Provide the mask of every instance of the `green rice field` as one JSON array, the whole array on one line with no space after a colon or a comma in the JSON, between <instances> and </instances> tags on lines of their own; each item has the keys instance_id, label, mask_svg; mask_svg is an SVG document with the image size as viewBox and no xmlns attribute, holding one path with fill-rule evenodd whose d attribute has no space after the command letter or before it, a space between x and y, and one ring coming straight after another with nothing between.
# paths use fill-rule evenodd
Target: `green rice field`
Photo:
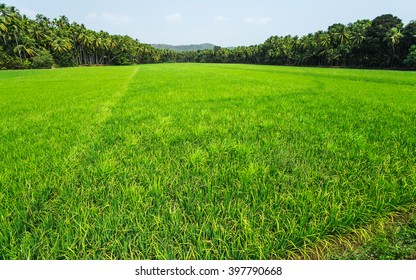
<instances>
[{"instance_id":1,"label":"green rice field","mask_svg":"<svg viewBox=\"0 0 416 280\"><path fill-rule=\"evenodd\" d=\"M414 211L416 204L416 72L278 67L272 66L197 64L162 64L121 67L96 67L0 72L0 259L239 259L279 259L308 258L308 251L328 240L348 235L396 213Z\"/></svg>"}]
</instances>

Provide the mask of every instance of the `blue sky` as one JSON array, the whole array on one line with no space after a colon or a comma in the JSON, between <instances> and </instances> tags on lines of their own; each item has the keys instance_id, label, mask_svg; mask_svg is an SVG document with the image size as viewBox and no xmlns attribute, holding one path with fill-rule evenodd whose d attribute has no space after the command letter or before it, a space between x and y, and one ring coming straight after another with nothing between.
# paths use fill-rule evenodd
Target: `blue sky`
<instances>
[{"instance_id":1,"label":"blue sky","mask_svg":"<svg viewBox=\"0 0 416 280\"><path fill-rule=\"evenodd\" d=\"M104 30L114 34L126 34L145 43L189 44L194 43L211 43L225 47L232 46L258 44L263 42L272 35L303 35L320 30L324 30L331 24L340 22L346 24L361 19L373 19L380 14L391 13L401 18L406 25L410 20L416 20L416 0L345 0L341 1L333 0L294 0L290 1L276 0L211 0L207 1L197 0L151 0L145 1L123 0L73 0L69 1L31 0L1 0L5 4L15 6L23 13L32 18L39 13L51 18L65 15L72 21L85 24L88 28L99 31Z\"/></svg>"}]
</instances>

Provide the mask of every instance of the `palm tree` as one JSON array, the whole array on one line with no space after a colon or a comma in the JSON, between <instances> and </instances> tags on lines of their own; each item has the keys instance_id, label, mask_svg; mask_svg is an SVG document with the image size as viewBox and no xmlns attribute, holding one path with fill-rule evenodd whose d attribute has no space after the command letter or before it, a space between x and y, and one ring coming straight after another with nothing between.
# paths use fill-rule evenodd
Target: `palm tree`
<instances>
[{"instance_id":1,"label":"palm tree","mask_svg":"<svg viewBox=\"0 0 416 280\"><path fill-rule=\"evenodd\" d=\"M355 30L351 33L351 37L350 38L353 45L357 47L361 46L365 39L366 38L365 33L366 32L365 29L361 29L359 30Z\"/></svg>"},{"instance_id":2,"label":"palm tree","mask_svg":"<svg viewBox=\"0 0 416 280\"><path fill-rule=\"evenodd\" d=\"M30 24L27 30L27 31L35 40L38 46L42 46L49 45L51 40L51 38L48 34L48 30L41 24L35 24Z\"/></svg>"},{"instance_id":3,"label":"palm tree","mask_svg":"<svg viewBox=\"0 0 416 280\"><path fill-rule=\"evenodd\" d=\"M7 8L6 4L2 3L0 3L0 15L3 17L5 17L6 12L6 8Z\"/></svg>"},{"instance_id":4,"label":"palm tree","mask_svg":"<svg viewBox=\"0 0 416 280\"><path fill-rule=\"evenodd\" d=\"M30 58L36 55L36 51L34 50L35 44L35 40L32 38L28 36L24 36L23 38L22 36L22 43L18 45L14 48L14 52L17 53L19 53L20 57L22 54L24 58Z\"/></svg>"},{"instance_id":5,"label":"palm tree","mask_svg":"<svg viewBox=\"0 0 416 280\"><path fill-rule=\"evenodd\" d=\"M339 49L334 49L332 48L328 50L328 61L331 66L338 64L339 60L340 62L341 55L339 51Z\"/></svg>"},{"instance_id":6,"label":"palm tree","mask_svg":"<svg viewBox=\"0 0 416 280\"><path fill-rule=\"evenodd\" d=\"M70 25L69 20L66 16L60 16L60 18L58 19L54 19L54 24L59 28L64 30L68 28L69 28Z\"/></svg>"},{"instance_id":7,"label":"palm tree","mask_svg":"<svg viewBox=\"0 0 416 280\"><path fill-rule=\"evenodd\" d=\"M403 34L401 33L401 29L397 27L393 27L390 31L387 32L385 40L387 40L390 45L391 45L392 49L392 59L391 64L394 68L396 60L396 46L401 42L399 41L403 38Z\"/></svg>"},{"instance_id":8,"label":"palm tree","mask_svg":"<svg viewBox=\"0 0 416 280\"><path fill-rule=\"evenodd\" d=\"M3 39L4 44L6 47L7 43L7 39L6 39L8 35L8 28L7 28L5 20L2 18L0 18L0 34Z\"/></svg>"},{"instance_id":9,"label":"palm tree","mask_svg":"<svg viewBox=\"0 0 416 280\"><path fill-rule=\"evenodd\" d=\"M343 45L347 43L350 39L350 34L346 27L343 28L334 34L335 37L341 45Z\"/></svg>"},{"instance_id":10,"label":"palm tree","mask_svg":"<svg viewBox=\"0 0 416 280\"><path fill-rule=\"evenodd\" d=\"M15 46L15 48L19 46L20 36L21 31L22 29L22 23L20 19L20 15L16 13L11 13L9 16L10 21L11 33L12 36L14 40ZM21 48L17 48L20 60L22 61L22 57Z\"/></svg>"},{"instance_id":11,"label":"palm tree","mask_svg":"<svg viewBox=\"0 0 416 280\"><path fill-rule=\"evenodd\" d=\"M351 34L349 30L350 29L345 26L341 26L343 27L337 31L334 35L339 45L338 44L339 51L340 49L340 54L342 58L342 65L348 65L347 58L351 50L352 45L351 44Z\"/></svg>"},{"instance_id":12,"label":"palm tree","mask_svg":"<svg viewBox=\"0 0 416 280\"><path fill-rule=\"evenodd\" d=\"M68 52L72 49L73 45L69 38L60 38L58 37L54 39L51 44L52 49L55 53L60 54Z\"/></svg>"},{"instance_id":13,"label":"palm tree","mask_svg":"<svg viewBox=\"0 0 416 280\"><path fill-rule=\"evenodd\" d=\"M323 33L319 35L318 40L318 45L322 47L323 49L323 50L319 55L319 56L323 56L325 58L323 59L326 63L327 59L327 54L331 44L331 38L329 34L327 33Z\"/></svg>"},{"instance_id":14,"label":"palm tree","mask_svg":"<svg viewBox=\"0 0 416 280\"><path fill-rule=\"evenodd\" d=\"M92 64L91 59L91 54L93 47L95 38L94 37L91 31L90 31L86 29L82 29L82 31L79 35L78 40L81 46L81 64Z\"/></svg>"}]
</instances>

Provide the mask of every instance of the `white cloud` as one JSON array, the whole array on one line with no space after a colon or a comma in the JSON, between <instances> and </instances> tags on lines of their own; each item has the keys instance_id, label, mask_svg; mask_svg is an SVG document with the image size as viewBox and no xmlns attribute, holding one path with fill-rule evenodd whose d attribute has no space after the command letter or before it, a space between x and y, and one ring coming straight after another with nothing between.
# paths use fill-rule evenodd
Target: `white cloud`
<instances>
[{"instance_id":1,"label":"white cloud","mask_svg":"<svg viewBox=\"0 0 416 280\"><path fill-rule=\"evenodd\" d=\"M263 17L259 19L260 23L263 24L268 24L272 19L269 17Z\"/></svg>"},{"instance_id":2,"label":"white cloud","mask_svg":"<svg viewBox=\"0 0 416 280\"><path fill-rule=\"evenodd\" d=\"M123 26L128 25L132 23L132 20L130 16L126 15L117 14L107 13L105 12L101 14L101 18L106 21L113 25L119 26ZM94 16L94 13L91 13L92 16Z\"/></svg>"},{"instance_id":3,"label":"white cloud","mask_svg":"<svg viewBox=\"0 0 416 280\"><path fill-rule=\"evenodd\" d=\"M214 21L218 23L223 23L228 21L228 18L222 16L218 16L214 18Z\"/></svg>"},{"instance_id":4,"label":"white cloud","mask_svg":"<svg viewBox=\"0 0 416 280\"><path fill-rule=\"evenodd\" d=\"M174 14L165 16L165 20L168 21L181 21L182 19L182 15L178 13Z\"/></svg>"},{"instance_id":5,"label":"white cloud","mask_svg":"<svg viewBox=\"0 0 416 280\"><path fill-rule=\"evenodd\" d=\"M265 25L271 22L272 19L269 17L262 17L258 18L250 17L246 17L244 20L244 22L251 24L256 24Z\"/></svg>"},{"instance_id":6,"label":"white cloud","mask_svg":"<svg viewBox=\"0 0 416 280\"><path fill-rule=\"evenodd\" d=\"M257 20L255 18L251 17L246 17L244 20L244 22L249 23L253 23Z\"/></svg>"},{"instance_id":7,"label":"white cloud","mask_svg":"<svg viewBox=\"0 0 416 280\"><path fill-rule=\"evenodd\" d=\"M87 19L96 19L97 18L97 14L94 12L92 12L87 15Z\"/></svg>"}]
</instances>

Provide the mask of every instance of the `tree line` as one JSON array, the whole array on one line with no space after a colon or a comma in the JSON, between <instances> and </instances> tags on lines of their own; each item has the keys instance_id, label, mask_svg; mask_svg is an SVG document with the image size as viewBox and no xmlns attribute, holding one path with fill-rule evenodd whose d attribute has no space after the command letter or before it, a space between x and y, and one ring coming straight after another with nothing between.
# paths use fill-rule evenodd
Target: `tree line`
<instances>
[{"instance_id":1,"label":"tree line","mask_svg":"<svg viewBox=\"0 0 416 280\"><path fill-rule=\"evenodd\" d=\"M321 31L303 36L273 36L269 38L262 44L245 47L238 47L232 50L216 47L212 50L182 53L177 55L177 60L187 62L240 63L282 65L317 66L332 66L378 68L397 68L407 66L416 67L416 22L412 21L404 26L402 20L395 16L388 14L377 17L373 20L361 20L345 25L340 23L332 25L325 31Z\"/></svg>"},{"instance_id":2,"label":"tree line","mask_svg":"<svg viewBox=\"0 0 416 280\"><path fill-rule=\"evenodd\" d=\"M178 52L170 50L157 49L148 44L144 44L128 36L112 35L103 31L98 32L87 29L83 24L71 23L65 15L52 20L40 14L33 20L22 14L14 7L0 4L0 69L18 69L63 67L83 65L120 65L171 62L234 63L312 66L328 66L382 68L416 67L416 22L412 21L406 25L398 17L388 14L380 16L372 20L360 20L346 25L338 23L331 26L325 31L320 31L303 36L272 36L262 44L250 46L243 46L232 49L217 47L211 50Z\"/></svg>"},{"instance_id":3,"label":"tree line","mask_svg":"<svg viewBox=\"0 0 416 280\"><path fill-rule=\"evenodd\" d=\"M22 14L14 7L0 4L0 68L13 69L38 68L49 68L53 66L64 67L82 65L118 65L152 63L161 62L161 57L165 53L128 36L112 35L103 31L98 32L87 29L83 24L71 23L65 15L52 20L40 14L33 20Z\"/></svg>"}]
</instances>

